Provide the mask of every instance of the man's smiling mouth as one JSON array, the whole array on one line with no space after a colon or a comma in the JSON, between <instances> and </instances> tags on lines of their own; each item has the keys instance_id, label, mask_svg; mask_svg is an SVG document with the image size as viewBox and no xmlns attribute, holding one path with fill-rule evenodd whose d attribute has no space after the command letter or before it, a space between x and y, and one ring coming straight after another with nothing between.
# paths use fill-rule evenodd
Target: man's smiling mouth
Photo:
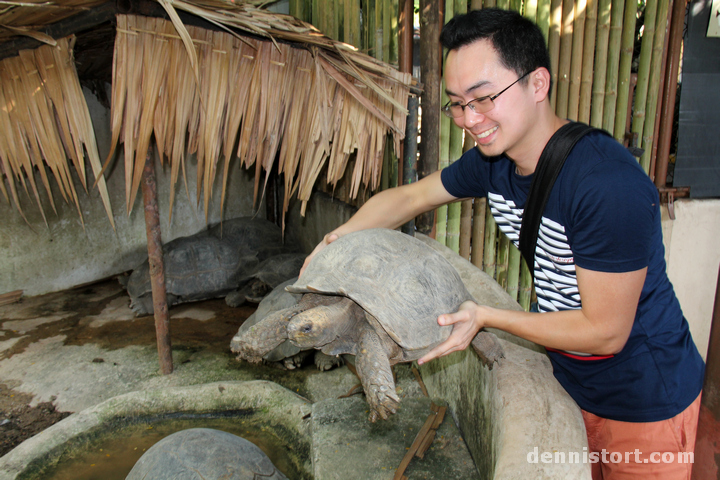
<instances>
[{"instance_id":1,"label":"man's smiling mouth","mask_svg":"<svg viewBox=\"0 0 720 480\"><path fill-rule=\"evenodd\" d=\"M498 126L496 126L479 134L477 136L478 139L486 138L487 137L493 133L498 129Z\"/></svg>"}]
</instances>

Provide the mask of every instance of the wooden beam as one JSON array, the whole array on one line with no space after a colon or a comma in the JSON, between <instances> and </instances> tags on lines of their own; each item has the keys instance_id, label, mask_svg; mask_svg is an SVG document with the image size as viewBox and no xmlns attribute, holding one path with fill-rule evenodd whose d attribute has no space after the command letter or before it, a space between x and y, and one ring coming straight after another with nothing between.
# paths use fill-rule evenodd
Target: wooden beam
<instances>
[{"instance_id":1,"label":"wooden beam","mask_svg":"<svg viewBox=\"0 0 720 480\"><path fill-rule=\"evenodd\" d=\"M39 31L56 39L65 37L75 33L90 29L108 21L114 20L117 10L116 5L114 1L110 1L93 8L89 11L83 12L50 25ZM23 36L0 44L0 60L9 57L16 56L20 50L29 49L34 49L45 44L32 38Z\"/></svg>"}]
</instances>

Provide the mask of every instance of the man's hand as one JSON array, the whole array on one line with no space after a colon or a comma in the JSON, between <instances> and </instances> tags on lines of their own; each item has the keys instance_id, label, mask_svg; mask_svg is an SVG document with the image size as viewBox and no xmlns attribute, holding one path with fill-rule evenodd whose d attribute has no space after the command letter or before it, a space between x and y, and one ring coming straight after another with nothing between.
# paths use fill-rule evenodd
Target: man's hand
<instances>
[{"instance_id":1,"label":"man's hand","mask_svg":"<svg viewBox=\"0 0 720 480\"><path fill-rule=\"evenodd\" d=\"M438 345L417 361L419 365L438 357L443 356L456 351L463 350L468 347L476 335L483 326L482 315L482 307L471 301L467 301L461 304L457 312L449 314L444 314L438 317L438 322L439 326L454 325L451 334L446 341Z\"/></svg>"},{"instance_id":2,"label":"man's hand","mask_svg":"<svg viewBox=\"0 0 720 480\"><path fill-rule=\"evenodd\" d=\"M338 239L339 235L331 232L331 233L325 235L323 239L314 249L311 253L305 260L298 275L301 276L312 259L315 255L329 244Z\"/></svg>"}]
</instances>

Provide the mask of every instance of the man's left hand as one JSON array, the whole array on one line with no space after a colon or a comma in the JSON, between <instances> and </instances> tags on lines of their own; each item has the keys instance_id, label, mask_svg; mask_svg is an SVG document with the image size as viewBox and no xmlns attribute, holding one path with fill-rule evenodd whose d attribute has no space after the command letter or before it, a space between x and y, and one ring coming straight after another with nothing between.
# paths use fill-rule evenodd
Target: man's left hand
<instances>
[{"instance_id":1,"label":"man's left hand","mask_svg":"<svg viewBox=\"0 0 720 480\"><path fill-rule=\"evenodd\" d=\"M457 312L448 314L444 314L438 317L438 325L443 326L452 325L453 327L451 334L444 342L438 345L418 360L418 364L422 364L433 359L456 351L463 350L469 346L471 342L478 332L483 326L483 322L481 318L481 308L475 302L467 301L461 304Z\"/></svg>"}]
</instances>

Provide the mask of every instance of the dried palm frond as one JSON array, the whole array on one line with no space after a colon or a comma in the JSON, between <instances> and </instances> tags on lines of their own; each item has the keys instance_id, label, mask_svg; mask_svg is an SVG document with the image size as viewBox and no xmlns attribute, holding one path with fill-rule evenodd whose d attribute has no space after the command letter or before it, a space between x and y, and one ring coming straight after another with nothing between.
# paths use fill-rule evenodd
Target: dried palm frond
<instances>
[{"instance_id":1,"label":"dried palm frond","mask_svg":"<svg viewBox=\"0 0 720 480\"><path fill-rule=\"evenodd\" d=\"M113 142L125 142L127 182L134 182L126 190L128 206L132 205L148 141L153 132L161 155L171 163L171 198L187 152L197 156L197 202L203 201L206 218L220 162L223 157L221 210L224 205L230 163L236 155L243 168L255 167L255 201L261 194L261 175L265 174L264 186L276 160L285 182L284 216L289 204L289 197L297 192L303 214L313 186L325 163L329 162L327 181L334 184L342 177L351 152L358 151L351 191L356 195L361 185L374 189L378 188L386 135L391 134L397 150L404 135L406 112L404 108L412 77L323 36L312 27L290 17L272 14L243 5L212 13L211 19L228 27L249 29L256 34L292 37L296 43L277 43L243 37L237 33L213 32L194 27L184 28L197 58L199 77L196 82L185 36L172 33L175 26L171 22L134 16L118 16L118 38L115 49L113 103ZM195 12L214 2L184 2L175 0L172 7ZM161 50L153 36L165 39L166 50ZM124 114L115 111L116 105L124 110Z\"/></svg>"},{"instance_id":2,"label":"dried palm frond","mask_svg":"<svg viewBox=\"0 0 720 480\"><path fill-rule=\"evenodd\" d=\"M53 46L57 46L57 41L52 37L41 32L31 29L27 27L18 27L7 25L1 24L0 28L4 28L17 35L27 36L43 43Z\"/></svg>"},{"instance_id":3,"label":"dried palm frond","mask_svg":"<svg viewBox=\"0 0 720 480\"><path fill-rule=\"evenodd\" d=\"M62 197L75 205L82 223L82 214L68 162L68 157L72 162L81 185L87 192L87 182L85 174L85 157L89 161L96 178L96 184L113 228L114 220L105 183L101 173L101 165L88 109L80 87L72 56L73 39L64 38L57 41L57 47L43 46L33 51L27 50L19 52L19 56L4 59L0 64L0 126L4 133L0 143L0 163L9 185L2 185L3 194L9 202L11 197L17 209L25 219L15 184L19 184L27 193L29 185L45 222L47 223L39 192L35 182L35 172L39 175L52 208L56 210L47 170L51 171Z\"/></svg>"}]
</instances>

